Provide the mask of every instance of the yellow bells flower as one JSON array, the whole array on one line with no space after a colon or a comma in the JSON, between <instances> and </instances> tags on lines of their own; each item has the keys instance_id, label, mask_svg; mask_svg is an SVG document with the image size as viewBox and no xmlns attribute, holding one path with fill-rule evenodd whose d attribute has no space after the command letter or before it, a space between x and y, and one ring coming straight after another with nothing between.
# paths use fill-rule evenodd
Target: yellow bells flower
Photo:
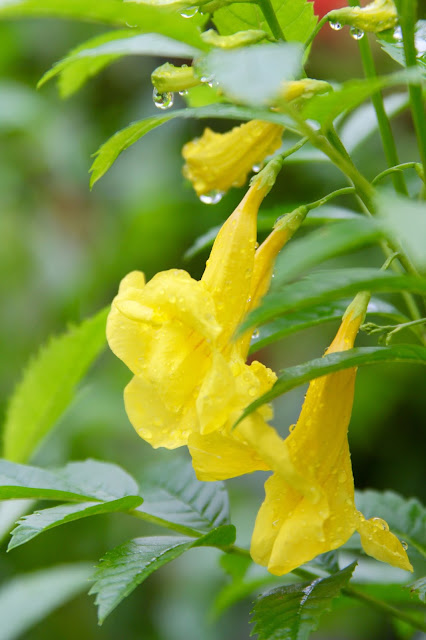
<instances>
[{"instance_id":1,"label":"yellow bells flower","mask_svg":"<svg viewBox=\"0 0 426 640\"><path fill-rule=\"evenodd\" d=\"M279 459L271 465L275 473L265 483L266 497L257 517L251 545L251 553L254 560L267 567L270 572L277 575L285 574L320 554L336 548L345 543L356 529L359 533L365 552L377 559L407 570L413 570L401 542L390 532L386 523L377 517L367 520L356 509L354 499L354 487L347 436L353 401L356 372L354 368L321 377L311 382L297 423L285 441L293 468L306 478L316 490L316 494L307 495L288 479ZM326 353L334 353L352 348L359 327L363 320L368 302L369 294L359 294L345 313L339 331Z\"/></svg>"},{"instance_id":2,"label":"yellow bells flower","mask_svg":"<svg viewBox=\"0 0 426 640\"><path fill-rule=\"evenodd\" d=\"M239 126L224 134L216 133L207 127L202 136L184 145L182 153L186 163L183 169L184 176L190 180L198 196L203 196L215 191L225 192L234 186L239 187L246 183L247 176L254 166L262 163L266 157L274 153L281 145L283 126L257 120L253 120Z\"/></svg>"},{"instance_id":3,"label":"yellow bells flower","mask_svg":"<svg viewBox=\"0 0 426 640\"><path fill-rule=\"evenodd\" d=\"M217 237L201 281L194 280L184 271L176 269L159 273L146 283L142 273L134 272L125 277L113 302L107 325L107 338L112 351L125 362L134 375L125 392L125 406L129 418L139 435L155 447L173 448L188 444L194 434L206 435L221 432L230 433L232 424L249 403L270 389L276 378L275 374L257 361L247 365L242 347L230 340L244 315L252 292L252 280L255 262L256 222L258 207L271 186L259 176L241 203L223 226ZM250 445L239 431L226 446L236 453L233 469L226 471L229 476L269 467ZM270 414L269 408L262 408L249 419L254 432L268 427L265 420Z\"/></svg>"}]
</instances>

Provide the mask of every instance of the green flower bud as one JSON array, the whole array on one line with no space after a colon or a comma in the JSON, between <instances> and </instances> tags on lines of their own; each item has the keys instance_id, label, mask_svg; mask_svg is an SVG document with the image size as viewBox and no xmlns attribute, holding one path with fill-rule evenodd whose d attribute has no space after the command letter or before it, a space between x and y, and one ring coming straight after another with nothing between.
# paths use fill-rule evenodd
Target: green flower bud
<instances>
[{"instance_id":1,"label":"green flower bud","mask_svg":"<svg viewBox=\"0 0 426 640\"><path fill-rule=\"evenodd\" d=\"M269 38L268 34L262 30L249 30L237 32L231 35L227 35L223 36L218 34L214 29L211 29L201 34L203 41L212 46L224 49L232 49L258 43L261 40Z\"/></svg>"},{"instance_id":2,"label":"green flower bud","mask_svg":"<svg viewBox=\"0 0 426 640\"><path fill-rule=\"evenodd\" d=\"M153 85L161 95L167 92L184 91L201 83L200 79L195 73L194 68L185 65L181 67L177 67L169 63L166 63L155 69L151 75L151 80Z\"/></svg>"},{"instance_id":3,"label":"green flower bud","mask_svg":"<svg viewBox=\"0 0 426 640\"><path fill-rule=\"evenodd\" d=\"M364 7L349 7L334 10L328 13L328 18L329 22L341 25L348 25L362 31L375 32L380 32L385 30L394 28L398 21L396 8L393 0L374 0L373 2Z\"/></svg>"}]
</instances>

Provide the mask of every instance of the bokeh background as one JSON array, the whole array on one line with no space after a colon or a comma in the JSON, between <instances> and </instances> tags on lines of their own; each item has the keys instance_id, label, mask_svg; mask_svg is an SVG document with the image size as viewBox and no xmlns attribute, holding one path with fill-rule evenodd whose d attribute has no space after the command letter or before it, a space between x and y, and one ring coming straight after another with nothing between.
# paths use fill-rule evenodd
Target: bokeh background
<instances>
[{"instance_id":1,"label":"bokeh background","mask_svg":"<svg viewBox=\"0 0 426 640\"><path fill-rule=\"evenodd\" d=\"M235 189L216 206L202 205L182 176L180 149L184 143L201 132L205 124L192 121L172 122L155 131L122 155L107 175L90 191L88 185L89 156L113 133L133 120L155 114L149 77L159 60L141 57L127 58L113 65L68 101L61 101L53 83L36 91L37 80L52 64L78 43L104 30L96 25L36 19L0 22L0 288L2 311L0 315L0 411L4 414L6 402L29 358L52 333L59 332L109 303L127 271L141 269L149 277L161 270L179 266L199 278L207 256L205 252L187 263L182 256L197 236L226 219L244 192ZM113 640L241 640L249 636L250 599L240 603L218 620L210 614L217 591L227 582L214 550L197 549L154 574L98 628L92 597L80 596L54 613L24 635L27 640ZM425 379L418 367L401 366L367 368L359 372L350 438L355 479L359 488L393 489L406 496L426 497L422 478L424 449ZM126 417L121 393L130 372L107 351L88 375L73 404L32 461L46 467L91 457L119 463L138 477L147 466L177 454L155 452L135 434ZM60 563L84 560L94 564L111 547L134 536L157 533L155 529L124 515L88 519L51 531L6 555L4 541L0 553L0 579ZM287 165L264 208L280 205L283 212L344 185L342 177L327 165ZM345 29L337 34L325 26L313 49L309 71L311 77L340 81L362 75L357 46ZM394 628L377 614L352 604L325 617L321 631L313 636L325 640L390 640L398 637ZM261 360L276 370L320 355L332 337L335 325L298 334L262 353ZM263 496L263 478L261 474L229 482L232 512L241 545L249 542L254 516ZM356 163L370 178L385 167L378 135L374 135L356 152ZM297 418L305 389L298 389L277 401L275 423L283 435ZM409 115L405 112L393 122L402 161L418 159ZM381 254L371 249L335 262L331 265L381 265ZM386 73L395 68L394 63L375 47L378 68ZM318 14L345 3L317 2ZM224 130L229 124L212 123L217 130ZM372 344L371 339L361 336L360 344ZM353 207L353 200L341 203Z\"/></svg>"}]
</instances>

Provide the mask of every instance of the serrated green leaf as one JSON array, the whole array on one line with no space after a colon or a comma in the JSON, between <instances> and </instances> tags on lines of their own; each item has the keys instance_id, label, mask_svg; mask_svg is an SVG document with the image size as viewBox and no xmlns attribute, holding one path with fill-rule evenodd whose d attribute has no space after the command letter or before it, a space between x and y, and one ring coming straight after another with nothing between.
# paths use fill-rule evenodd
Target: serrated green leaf
<instances>
[{"instance_id":1,"label":"serrated green leaf","mask_svg":"<svg viewBox=\"0 0 426 640\"><path fill-rule=\"evenodd\" d=\"M351 349L343 352L332 353L305 363L288 368L280 375L271 390L263 395L245 409L236 424L259 407L277 397L313 379L348 368L379 363L402 362L426 365L426 347L412 344L400 344L389 347L363 347Z\"/></svg>"},{"instance_id":2,"label":"serrated green leaf","mask_svg":"<svg viewBox=\"0 0 426 640\"><path fill-rule=\"evenodd\" d=\"M11 533L12 537L8 547L9 551L29 541L41 533L50 529L82 518L109 513L120 512L126 512L134 509L142 503L142 498L137 496L130 496L102 503L96 502L89 502L74 504L65 504L35 512L20 519L16 527Z\"/></svg>"},{"instance_id":3,"label":"serrated green leaf","mask_svg":"<svg viewBox=\"0 0 426 640\"><path fill-rule=\"evenodd\" d=\"M205 50L206 46L201 38L198 28L199 20L188 20L175 13L157 7L117 0L59 0L0 0L0 18L24 18L28 16L61 18L97 22L121 27L138 28L146 32L160 33L182 41Z\"/></svg>"},{"instance_id":4,"label":"serrated green leaf","mask_svg":"<svg viewBox=\"0 0 426 640\"><path fill-rule=\"evenodd\" d=\"M388 31L378 35L379 42L383 50L392 58L402 66L405 66L405 59L403 42L402 38L389 31ZM424 43L426 39L426 20L418 20L415 29L415 43L417 51L417 64L422 71L426 76L426 53Z\"/></svg>"},{"instance_id":5,"label":"serrated green leaf","mask_svg":"<svg viewBox=\"0 0 426 640\"><path fill-rule=\"evenodd\" d=\"M75 388L106 344L105 328L108 309L104 309L96 315L87 319L77 326L71 328L65 333L50 340L29 363L8 404L3 440L3 456L16 462L26 462L43 439L54 425L73 399Z\"/></svg>"},{"instance_id":6,"label":"serrated green leaf","mask_svg":"<svg viewBox=\"0 0 426 640\"><path fill-rule=\"evenodd\" d=\"M301 112L304 118L314 120L320 123L321 126L326 127L332 124L335 119L341 114L355 108L376 92L382 89L412 82L417 84L421 76L416 69L406 69L406 70L385 76L377 77L372 79L356 80L351 80L342 84L340 88L327 94L314 96L306 103Z\"/></svg>"},{"instance_id":7,"label":"serrated green leaf","mask_svg":"<svg viewBox=\"0 0 426 640\"><path fill-rule=\"evenodd\" d=\"M273 281L270 292L265 296L260 307L250 313L240 327L239 333L243 333L248 328L261 325L281 315L302 310L342 298L364 290L388 292L405 290L426 295L426 279L402 275L395 275L388 272L367 268L356 268L354 269L326 270L318 271L295 283L288 285L279 294Z\"/></svg>"},{"instance_id":8,"label":"serrated green leaf","mask_svg":"<svg viewBox=\"0 0 426 640\"><path fill-rule=\"evenodd\" d=\"M93 460L88 460L84 462L73 462L58 470L48 470L15 463L5 460L0 460L0 499L28 498L78 501L90 499L103 501L138 495L138 486L134 479L117 465Z\"/></svg>"},{"instance_id":9,"label":"serrated green leaf","mask_svg":"<svg viewBox=\"0 0 426 640\"><path fill-rule=\"evenodd\" d=\"M294 124L287 116L264 109L241 107L225 104L211 104L203 107L192 108L177 110L167 115L155 116L133 123L116 133L103 144L95 154L96 158L90 170L92 174L90 183L91 187L107 172L121 152L128 148L146 134L157 127L175 118L212 118L242 120L258 119L284 125L290 130L295 130Z\"/></svg>"},{"instance_id":10,"label":"serrated green leaf","mask_svg":"<svg viewBox=\"0 0 426 640\"><path fill-rule=\"evenodd\" d=\"M281 28L287 41L295 41L304 43L317 24L317 17L314 13L313 3L306 0L272 0L272 5ZM271 34L270 28L259 5L255 4L238 4L234 3L215 12L213 19L218 29L222 35L229 35L242 30L253 29L261 29Z\"/></svg>"},{"instance_id":11,"label":"serrated green leaf","mask_svg":"<svg viewBox=\"0 0 426 640\"><path fill-rule=\"evenodd\" d=\"M29 629L56 609L87 589L88 580L92 569L91 563L77 563L79 564L58 565L54 567L20 575L5 582L0 589L0 640L14 640L26 633Z\"/></svg>"},{"instance_id":12,"label":"serrated green leaf","mask_svg":"<svg viewBox=\"0 0 426 640\"><path fill-rule=\"evenodd\" d=\"M350 220L323 227L302 238L293 240L286 249L279 254L275 264L273 285L276 289L293 280L309 269L327 260L359 249L376 242L383 236L374 220L367 218L361 218L356 220Z\"/></svg>"},{"instance_id":13,"label":"serrated green leaf","mask_svg":"<svg viewBox=\"0 0 426 640\"><path fill-rule=\"evenodd\" d=\"M410 591L411 594L416 594L422 603L426 603L426 576L419 579L407 587Z\"/></svg>"},{"instance_id":14,"label":"serrated green leaf","mask_svg":"<svg viewBox=\"0 0 426 640\"><path fill-rule=\"evenodd\" d=\"M134 31L112 31L91 39L77 47L45 73L39 82L38 87L59 74L59 85L60 95L65 98L73 94L91 78L97 74L108 65L124 56L133 55L141 55L162 56L178 58L190 58L201 53L200 49L195 48L183 43L160 34L135 33Z\"/></svg>"},{"instance_id":15,"label":"serrated green leaf","mask_svg":"<svg viewBox=\"0 0 426 640\"><path fill-rule=\"evenodd\" d=\"M325 305L321 305L306 310L288 314L285 316L263 326L254 332L250 349L250 353L254 353L268 345L296 332L342 318L350 300L342 300ZM376 316L389 318L396 322L407 322L408 318L404 315L393 305L377 298L371 298L367 312L367 317Z\"/></svg>"},{"instance_id":16,"label":"serrated green leaf","mask_svg":"<svg viewBox=\"0 0 426 640\"><path fill-rule=\"evenodd\" d=\"M254 106L269 105L278 95L283 82L293 80L300 76L302 65L303 48L297 43L273 43L251 46L233 50L212 50L203 60L203 68L208 76L213 76L226 96L232 101Z\"/></svg>"},{"instance_id":17,"label":"serrated green leaf","mask_svg":"<svg viewBox=\"0 0 426 640\"><path fill-rule=\"evenodd\" d=\"M277 588L262 596L257 600L253 609L251 621L254 625L253 632L258 634L258 640L307 640L312 632L318 628L320 618L324 612L330 610L332 601L335 597L339 596L342 590L348 583L357 563L353 563L344 569L326 578L319 578L309 583L296 584Z\"/></svg>"},{"instance_id":18,"label":"serrated green leaf","mask_svg":"<svg viewBox=\"0 0 426 640\"><path fill-rule=\"evenodd\" d=\"M220 544L231 544L235 536L235 527L227 525L196 539L185 536L181 537L169 536L138 538L125 543L108 552L101 560L94 577L95 582L89 594L96 594L96 600L99 622L102 623L115 607L152 573L165 564L178 557L191 548L204 545L213 546Z\"/></svg>"},{"instance_id":19,"label":"serrated green leaf","mask_svg":"<svg viewBox=\"0 0 426 640\"><path fill-rule=\"evenodd\" d=\"M143 479L141 486L141 492L144 498L144 504L138 509L161 519L185 526L197 531L207 531L225 524L229 524L229 499L225 485L221 482L202 482L197 479L191 464L180 459L176 459L148 472Z\"/></svg>"}]
</instances>

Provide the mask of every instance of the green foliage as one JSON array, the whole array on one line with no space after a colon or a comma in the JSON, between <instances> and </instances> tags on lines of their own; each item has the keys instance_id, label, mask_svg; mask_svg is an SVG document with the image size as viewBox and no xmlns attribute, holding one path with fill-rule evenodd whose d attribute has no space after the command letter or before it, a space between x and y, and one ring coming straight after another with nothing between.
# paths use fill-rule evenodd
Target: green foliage
<instances>
[{"instance_id":1,"label":"green foliage","mask_svg":"<svg viewBox=\"0 0 426 640\"><path fill-rule=\"evenodd\" d=\"M67 332L50 340L29 363L9 402L4 429L3 455L8 459L17 462L26 462L43 439L54 425L73 399L75 387L83 377L90 366L105 346L105 325L108 309L104 309L96 315L82 322L79 326L70 328Z\"/></svg>"},{"instance_id":2,"label":"green foliage","mask_svg":"<svg viewBox=\"0 0 426 640\"><path fill-rule=\"evenodd\" d=\"M364 290L389 292L405 290L425 294L426 290L426 280L409 276L395 275L388 272L367 268L354 268L356 269L322 270L285 287L285 298L278 292L273 284L270 292L266 295L259 308L250 313L240 328L241 334L247 328L265 323L280 315L305 309L350 295Z\"/></svg>"},{"instance_id":3,"label":"green foliage","mask_svg":"<svg viewBox=\"0 0 426 640\"><path fill-rule=\"evenodd\" d=\"M342 590L348 584L357 563L353 563L344 569L326 578L318 578L314 581L277 588L259 598L256 602L252 612L253 632L258 634L259 640L307 640L311 632L317 629L321 615L326 611L330 610L333 599L340 595Z\"/></svg>"},{"instance_id":4,"label":"green foliage","mask_svg":"<svg viewBox=\"0 0 426 640\"><path fill-rule=\"evenodd\" d=\"M233 50L214 50L207 55L203 61L203 69L207 75L213 77L227 97L238 103L255 106L266 105L276 98L283 82L296 79L300 76L303 50L301 46L295 43L279 43L275 44L265 44Z\"/></svg>"},{"instance_id":5,"label":"green foliage","mask_svg":"<svg viewBox=\"0 0 426 640\"><path fill-rule=\"evenodd\" d=\"M311 308L301 311L287 314L267 324L262 326L254 332L250 349L250 353L254 353L268 345L296 332L312 327L321 325L334 320L340 320L349 304L349 300L342 300ZM383 301L378 298L374 298L370 301L367 313L367 318L377 316L391 319L396 322L407 322L408 318L404 315L393 305Z\"/></svg>"},{"instance_id":6,"label":"green foliage","mask_svg":"<svg viewBox=\"0 0 426 640\"><path fill-rule=\"evenodd\" d=\"M313 4L307 0L271 0L278 20L287 41L294 41L305 42L307 38L315 27L318 19L314 14ZM271 34L270 28L258 4L244 4L233 4L215 12L213 19L221 34L228 35L238 31L249 29L261 29Z\"/></svg>"},{"instance_id":7,"label":"green foliage","mask_svg":"<svg viewBox=\"0 0 426 640\"><path fill-rule=\"evenodd\" d=\"M212 537L213 531L197 539L186 537L163 536L138 538L125 543L107 553L103 558L94 576L95 581L90 593L96 595L96 603L98 607L98 615L100 624L115 609L117 605L151 574L165 564L178 557L191 548L199 546L231 545L235 538L235 530L233 526L226 525L214 531L216 538Z\"/></svg>"},{"instance_id":8,"label":"green foliage","mask_svg":"<svg viewBox=\"0 0 426 640\"><path fill-rule=\"evenodd\" d=\"M67 504L34 512L30 515L25 516L18 522L17 526L12 532L12 538L8 546L8 551L29 541L41 533L50 529L82 518L109 513L130 511L139 506L142 502L142 498L135 496L130 496L101 503L88 502L75 504Z\"/></svg>"},{"instance_id":9,"label":"green foliage","mask_svg":"<svg viewBox=\"0 0 426 640\"><path fill-rule=\"evenodd\" d=\"M204 532L229 523L229 500L225 485L221 482L202 482L196 479L194 471L190 463L177 458L167 464L166 468L162 465L147 472L144 476L141 486L141 491L144 498L144 503L140 510L163 520L179 524L197 531Z\"/></svg>"},{"instance_id":10,"label":"green foliage","mask_svg":"<svg viewBox=\"0 0 426 640\"><path fill-rule=\"evenodd\" d=\"M13 463L6 460L0 460L0 499L28 498L76 501L91 499L102 501L114 500L122 497L139 495L138 486L134 479L117 465L88 459L84 462L74 462L67 464L64 468L54 471Z\"/></svg>"},{"instance_id":11,"label":"green foliage","mask_svg":"<svg viewBox=\"0 0 426 640\"><path fill-rule=\"evenodd\" d=\"M56 609L60 607L80 593L87 589L87 581L90 575L91 567L89 563L76 563L78 564L58 565L50 568L22 574L5 582L0 589L0 640L15 640Z\"/></svg>"},{"instance_id":12,"label":"green foliage","mask_svg":"<svg viewBox=\"0 0 426 640\"><path fill-rule=\"evenodd\" d=\"M405 60L403 42L402 38L397 34L389 32L380 33L379 41L384 51L392 58L402 66L405 66ZM415 35L415 41L417 52L417 64L425 76L426 74L426 52L422 46L422 42L426 39L426 20L420 20L416 22Z\"/></svg>"},{"instance_id":13,"label":"green foliage","mask_svg":"<svg viewBox=\"0 0 426 640\"><path fill-rule=\"evenodd\" d=\"M409 584L409 589L412 594L416 594L420 600L421 602L426 603L426 576L419 579L410 585Z\"/></svg>"},{"instance_id":14,"label":"green foliage","mask_svg":"<svg viewBox=\"0 0 426 640\"><path fill-rule=\"evenodd\" d=\"M426 364L426 348L420 345L408 344L399 344L391 347L361 347L329 354L302 364L287 368L281 373L272 389L247 407L239 419L239 421L263 404L313 379L344 369L370 364L394 362L404 362L414 364Z\"/></svg>"},{"instance_id":15,"label":"green foliage","mask_svg":"<svg viewBox=\"0 0 426 640\"><path fill-rule=\"evenodd\" d=\"M66 98L77 91L92 77L96 75L107 66L125 56L132 55L140 55L163 56L178 58L185 58L192 57L200 53L200 50L183 43L160 34L138 33L120 30L106 33L91 39L74 49L65 57L44 74L38 84L38 88L55 76L59 75L58 85L61 97Z\"/></svg>"}]
</instances>

